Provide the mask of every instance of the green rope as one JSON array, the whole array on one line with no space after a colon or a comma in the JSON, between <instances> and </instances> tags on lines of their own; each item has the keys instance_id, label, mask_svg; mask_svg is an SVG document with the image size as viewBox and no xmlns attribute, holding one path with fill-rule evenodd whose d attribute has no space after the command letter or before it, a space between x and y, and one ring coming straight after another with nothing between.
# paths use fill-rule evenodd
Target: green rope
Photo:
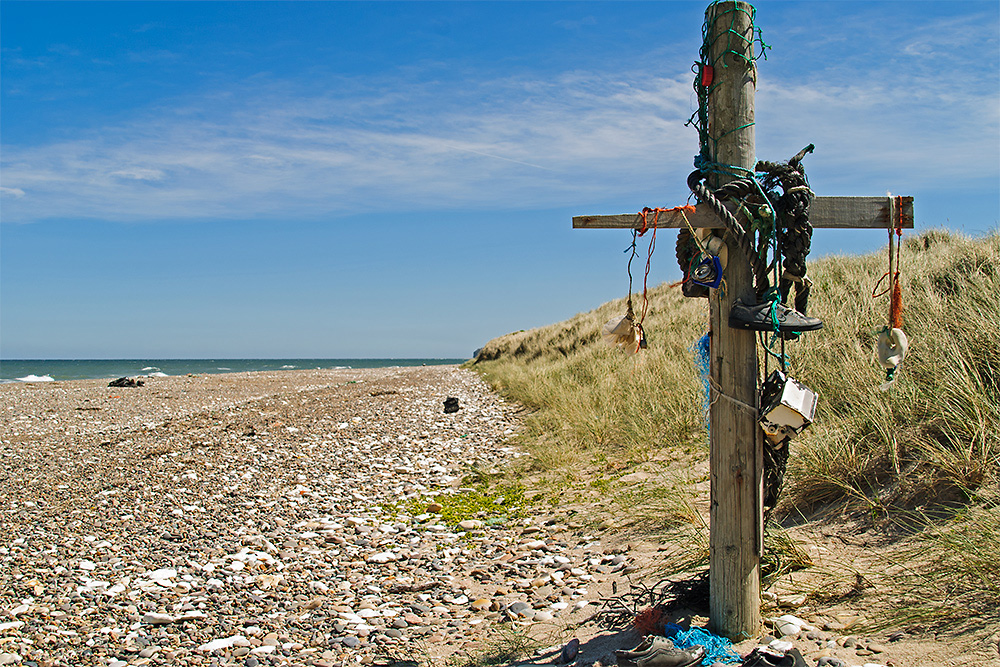
<instances>
[{"instance_id":1,"label":"green rope","mask_svg":"<svg viewBox=\"0 0 1000 667\"><path fill-rule=\"evenodd\" d=\"M732 133L753 126L754 122L730 130L718 137L712 137L709 131L707 108L708 100L718 84L703 87L701 83L706 67L728 68L724 58L728 53L752 66L760 58L766 59L766 51L772 47L763 41L761 29L754 27L756 9L751 3L745 3L746 7L734 1L727 10L716 13L713 8L718 7L723 0L714 0L706 11L706 19L702 26L703 40L699 53L699 59L692 68L695 74L695 87L698 99L698 108L684 125L694 125L699 133L700 156L696 160L695 166L705 172L725 174L740 178L754 175L753 171L733 165L714 164L710 157L716 153L719 140ZM748 34L742 34L735 29L737 14L744 14L749 20ZM729 24L714 40L710 39L716 24L729 16ZM711 54L716 42L724 36L727 42L717 58L713 60ZM755 56L754 44L758 44L759 48ZM741 48L734 48L735 41ZM710 24L709 15L713 17Z\"/></svg>"}]
</instances>

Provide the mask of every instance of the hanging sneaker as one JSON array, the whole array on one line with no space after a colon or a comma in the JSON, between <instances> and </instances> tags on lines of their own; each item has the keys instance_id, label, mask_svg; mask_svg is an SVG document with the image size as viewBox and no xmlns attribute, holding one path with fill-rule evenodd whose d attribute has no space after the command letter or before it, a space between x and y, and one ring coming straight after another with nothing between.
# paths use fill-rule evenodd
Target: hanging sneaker
<instances>
[{"instance_id":1,"label":"hanging sneaker","mask_svg":"<svg viewBox=\"0 0 1000 667\"><path fill-rule=\"evenodd\" d=\"M760 331L774 331L775 327L772 317L772 302L765 302L747 306L741 299L737 299L730 310L729 325L732 328ZM777 332L796 332L817 330L823 327L822 321L817 318L806 316L778 302L774 313L777 320Z\"/></svg>"}]
</instances>

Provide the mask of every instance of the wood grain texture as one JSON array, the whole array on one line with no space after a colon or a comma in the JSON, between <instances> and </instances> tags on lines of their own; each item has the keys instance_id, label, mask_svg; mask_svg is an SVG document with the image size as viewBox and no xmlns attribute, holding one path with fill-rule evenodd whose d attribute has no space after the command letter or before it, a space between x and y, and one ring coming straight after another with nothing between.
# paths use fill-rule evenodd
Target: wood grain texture
<instances>
[{"instance_id":1,"label":"wood grain texture","mask_svg":"<svg viewBox=\"0 0 1000 667\"><path fill-rule=\"evenodd\" d=\"M761 627L760 604L760 557L762 533L762 457L761 434L756 415L758 376L757 343L755 333L728 327L729 311L736 298L756 300L750 265L737 243L731 241L725 279L727 288L710 290L710 380L713 387L710 415L710 625L714 632L736 641L757 635ZM715 87L709 98L709 125L715 138L713 161L752 170L756 164L754 122L756 69L751 59L753 32L750 16L754 9L746 2L724 2L710 5L706 12L706 20L711 27L712 59L715 63ZM723 52L728 48L742 48L745 58ZM729 28L748 39L728 38ZM724 182L710 183L715 188Z\"/></svg>"},{"instance_id":2,"label":"wood grain texture","mask_svg":"<svg viewBox=\"0 0 1000 667\"><path fill-rule=\"evenodd\" d=\"M810 222L814 228L838 228L843 229L888 228L892 215L892 197L815 197L810 207ZM641 229L641 217L637 214L621 214L617 215L582 215L573 217L573 227L583 229ZM724 226L708 205L699 203L694 214L686 215L694 228L718 228ZM657 228L680 228L684 226L683 218L679 212L662 213L657 220ZM903 197L903 228L912 229L914 224L913 197ZM725 205L744 222L744 218L738 215L736 204L728 203Z\"/></svg>"}]
</instances>

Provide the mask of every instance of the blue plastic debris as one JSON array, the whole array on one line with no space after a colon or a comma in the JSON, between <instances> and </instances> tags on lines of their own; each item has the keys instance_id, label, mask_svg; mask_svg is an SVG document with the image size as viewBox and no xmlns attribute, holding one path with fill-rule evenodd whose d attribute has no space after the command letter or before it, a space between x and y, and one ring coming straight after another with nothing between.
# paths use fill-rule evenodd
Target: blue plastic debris
<instances>
[{"instance_id":1,"label":"blue plastic debris","mask_svg":"<svg viewBox=\"0 0 1000 667\"><path fill-rule=\"evenodd\" d=\"M721 637L701 628L693 628L685 630L677 624L667 623L664 629L664 634L671 639L676 647L686 649L699 644L705 648L706 653L701 665L708 667L717 662L728 664L742 663L742 659L732 647L732 643L728 639Z\"/></svg>"}]
</instances>

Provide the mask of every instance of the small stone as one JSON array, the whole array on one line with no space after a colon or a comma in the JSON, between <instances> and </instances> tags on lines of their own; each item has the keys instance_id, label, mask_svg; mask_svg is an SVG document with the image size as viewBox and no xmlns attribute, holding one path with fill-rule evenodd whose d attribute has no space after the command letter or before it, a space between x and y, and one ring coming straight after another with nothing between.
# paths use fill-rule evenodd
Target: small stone
<instances>
[{"instance_id":1,"label":"small stone","mask_svg":"<svg viewBox=\"0 0 1000 667\"><path fill-rule=\"evenodd\" d=\"M489 609L491 605L491 601L485 598L480 598L472 602L471 606L474 610L479 611L485 611Z\"/></svg>"},{"instance_id":2,"label":"small stone","mask_svg":"<svg viewBox=\"0 0 1000 667\"><path fill-rule=\"evenodd\" d=\"M558 663L563 664L568 664L574 662L578 654L580 644L579 639L573 638L564 646L558 659Z\"/></svg>"},{"instance_id":3,"label":"small stone","mask_svg":"<svg viewBox=\"0 0 1000 667\"><path fill-rule=\"evenodd\" d=\"M360 645L360 639L355 636L348 636L344 637L342 641L343 645L349 648L355 648Z\"/></svg>"},{"instance_id":4,"label":"small stone","mask_svg":"<svg viewBox=\"0 0 1000 667\"><path fill-rule=\"evenodd\" d=\"M540 622L544 622L553 620L553 615L547 611L542 610L535 612L533 620Z\"/></svg>"},{"instance_id":5,"label":"small stone","mask_svg":"<svg viewBox=\"0 0 1000 667\"><path fill-rule=\"evenodd\" d=\"M155 626L173 623L175 619L172 615L154 612L148 612L143 617L142 622L146 624Z\"/></svg>"},{"instance_id":6,"label":"small stone","mask_svg":"<svg viewBox=\"0 0 1000 667\"><path fill-rule=\"evenodd\" d=\"M510 604L507 608L512 614L520 615L524 612L531 609L531 607L528 603L521 601Z\"/></svg>"},{"instance_id":7,"label":"small stone","mask_svg":"<svg viewBox=\"0 0 1000 667\"><path fill-rule=\"evenodd\" d=\"M469 531L475 530L479 529L483 527L483 522L478 520L462 520L458 525L462 530Z\"/></svg>"},{"instance_id":8,"label":"small stone","mask_svg":"<svg viewBox=\"0 0 1000 667\"><path fill-rule=\"evenodd\" d=\"M844 661L839 658L830 656L830 657L823 656L819 658L818 667L846 667Z\"/></svg>"},{"instance_id":9,"label":"small stone","mask_svg":"<svg viewBox=\"0 0 1000 667\"><path fill-rule=\"evenodd\" d=\"M875 653L881 653L886 651L887 649L886 647L880 644L871 642L867 644L867 649Z\"/></svg>"},{"instance_id":10,"label":"small stone","mask_svg":"<svg viewBox=\"0 0 1000 667\"><path fill-rule=\"evenodd\" d=\"M434 502L428 505L426 509L426 513L439 513L443 510L443 506L439 503Z\"/></svg>"},{"instance_id":11,"label":"small stone","mask_svg":"<svg viewBox=\"0 0 1000 667\"><path fill-rule=\"evenodd\" d=\"M384 564L398 560L398 555L390 551L386 551L371 555L367 558L367 562L379 564Z\"/></svg>"},{"instance_id":12,"label":"small stone","mask_svg":"<svg viewBox=\"0 0 1000 667\"><path fill-rule=\"evenodd\" d=\"M768 644L768 646L778 652L783 653L787 652L794 647L793 643L788 641L780 640L774 640Z\"/></svg>"}]
</instances>

